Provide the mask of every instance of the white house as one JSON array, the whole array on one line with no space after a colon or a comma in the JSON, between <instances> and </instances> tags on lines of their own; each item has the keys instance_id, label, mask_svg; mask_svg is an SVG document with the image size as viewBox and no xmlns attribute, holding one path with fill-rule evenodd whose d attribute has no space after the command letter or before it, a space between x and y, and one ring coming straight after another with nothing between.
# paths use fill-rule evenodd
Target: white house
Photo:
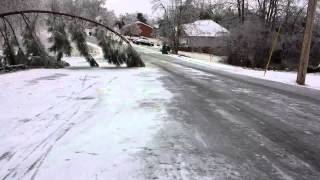
<instances>
[{"instance_id":1,"label":"white house","mask_svg":"<svg viewBox=\"0 0 320 180\"><path fill-rule=\"evenodd\" d=\"M183 27L184 34L180 41L182 47L192 49L197 49L197 51L213 51L218 48L222 46L226 45L225 39L229 36L229 31L223 27L212 20L199 20L189 24L184 24Z\"/></svg>"}]
</instances>

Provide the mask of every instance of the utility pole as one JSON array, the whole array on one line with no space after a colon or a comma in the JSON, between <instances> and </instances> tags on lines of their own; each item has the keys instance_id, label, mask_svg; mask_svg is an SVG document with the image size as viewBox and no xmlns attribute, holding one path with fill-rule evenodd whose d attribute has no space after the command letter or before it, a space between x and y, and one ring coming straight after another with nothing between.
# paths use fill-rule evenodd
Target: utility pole
<instances>
[{"instance_id":1,"label":"utility pole","mask_svg":"<svg viewBox=\"0 0 320 180\"><path fill-rule=\"evenodd\" d=\"M307 14L307 20L304 35L302 47L298 72L297 79L297 83L301 85L305 85L305 81L309 62L309 58L311 42L313 28L316 9L317 0L309 0Z\"/></svg>"}]
</instances>

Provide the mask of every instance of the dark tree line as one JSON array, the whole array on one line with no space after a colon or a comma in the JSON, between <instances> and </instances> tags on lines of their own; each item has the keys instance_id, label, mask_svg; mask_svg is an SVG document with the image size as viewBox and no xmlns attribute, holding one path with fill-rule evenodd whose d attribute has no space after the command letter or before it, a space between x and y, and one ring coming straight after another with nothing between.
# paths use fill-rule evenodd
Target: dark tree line
<instances>
[{"instance_id":1,"label":"dark tree line","mask_svg":"<svg viewBox=\"0 0 320 180\"><path fill-rule=\"evenodd\" d=\"M238 12L234 14L240 18L239 23L233 22L228 22L228 18L224 17L222 23L228 24L231 31L231 34L229 44L229 56L228 63L236 65L251 67L265 68L272 48L273 50L270 69L280 69L295 70L298 68L299 58L301 52L302 40L305 25L307 1L299 2L295 0L256 0L253 7L243 7L244 2L237 3ZM310 65L309 63L310 69L315 68L320 64L320 54L317 52L320 47L318 42L320 37L319 20L319 15L316 21L315 32L312 38L312 43ZM278 38L276 39L278 32L279 34Z\"/></svg>"}]
</instances>

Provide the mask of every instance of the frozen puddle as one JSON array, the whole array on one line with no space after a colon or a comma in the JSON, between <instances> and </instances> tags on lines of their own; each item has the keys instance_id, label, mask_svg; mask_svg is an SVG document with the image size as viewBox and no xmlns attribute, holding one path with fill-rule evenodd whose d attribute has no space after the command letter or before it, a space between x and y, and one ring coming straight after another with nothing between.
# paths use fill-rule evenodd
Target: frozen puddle
<instances>
[{"instance_id":1,"label":"frozen puddle","mask_svg":"<svg viewBox=\"0 0 320 180\"><path fill-rule=\"evenodd\" d=\"M158 131L162 128L163 120L167 116L165 105L170 102L171 95L158 80L161 76L157 70L148 68L132 69L102 69L77 68L73 69L52 70L38 69L7 74L0 76L0 86L1 90L0 99L0 121L1 125L0 136L0 179L58 179L78 180L97 179L143 179L144 162L136 155L144 149ZM73 58L74 62L83 60Z\"/></svg>"}]
</instances>

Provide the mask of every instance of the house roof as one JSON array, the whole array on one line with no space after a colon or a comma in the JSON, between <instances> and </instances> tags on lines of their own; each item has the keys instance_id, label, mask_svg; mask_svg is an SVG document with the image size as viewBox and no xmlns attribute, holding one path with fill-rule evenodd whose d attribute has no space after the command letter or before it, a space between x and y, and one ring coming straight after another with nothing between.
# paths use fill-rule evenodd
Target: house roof
<instances>
[{"instance_id":1,"label":"house roof","mask_svg":"<svg viewBox=\"0 0 320 180\"><path fill-rule=\"evenodd\" d=\"M154 29L154 27L153 27L148 24L144 23L140 21L136 21L135 24L142 24L151 28Z\"/></svg>"},{"instance_id":2,"label":"house roof","mask_svg":"<svg viewBox=\"0 0 320 180\"><path fill-rule=\"evenodd\" d=\"M223 27L212 20L200 20L198 21L193 22L195 23L185 24L183 25L184 31L185 32L187 36L200 36L213 37L220 36L227 33L228 35L229 33L229 31Z\"/></svg>"}]
</instances>

